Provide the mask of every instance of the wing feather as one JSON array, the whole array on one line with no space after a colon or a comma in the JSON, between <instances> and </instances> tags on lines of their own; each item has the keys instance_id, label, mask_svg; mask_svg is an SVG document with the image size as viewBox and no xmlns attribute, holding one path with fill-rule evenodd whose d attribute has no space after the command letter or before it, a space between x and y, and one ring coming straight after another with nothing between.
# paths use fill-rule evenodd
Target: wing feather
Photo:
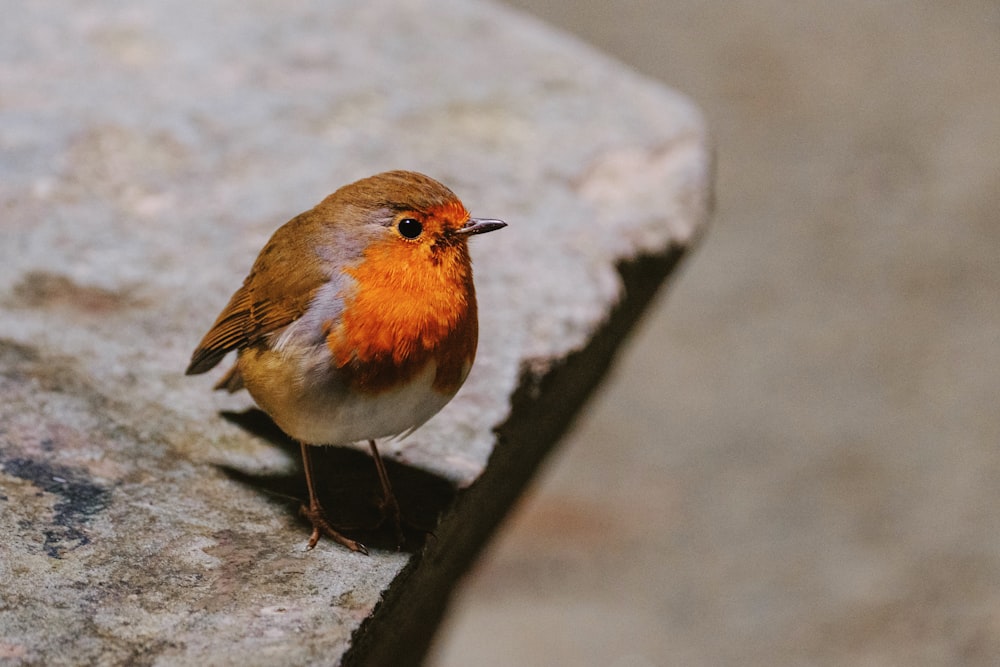
<instances>
[{"instance_id":1,"label":"wing feather","mask_svg":"<svg viewBox=\"0 0 1000 667\"><path fill-rule=\"evenodd\" d=\"M216 366L229 352L268 342L270 337L301 317L307 310L318 290L329 279L316 262L303 261L303 250L309 247L308 226L309 220L304 216L300 216L279 229L264 247L243 284L234 294L213 325L196 348L186 371L187 375L204 373ZM306 233L296 237L292 228L297 225L297 231Z\"/></svg>"}]
</instances>

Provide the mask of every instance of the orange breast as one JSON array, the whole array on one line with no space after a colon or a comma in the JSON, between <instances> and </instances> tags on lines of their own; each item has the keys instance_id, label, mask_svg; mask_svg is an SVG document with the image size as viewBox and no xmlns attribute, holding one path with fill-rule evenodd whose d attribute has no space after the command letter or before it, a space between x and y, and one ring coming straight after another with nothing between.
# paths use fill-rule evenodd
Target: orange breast
<instances>
[{"instance_id":1,"label":"orange breast","mask_svg":"<svg viewBox=\"0 0 1000 667\"><path fill-rule=\"evenodd\" d=\"M355 281L355 288L346 296L341 322L330 326L327 341L335 365L345 373L353 387L360 391L374 394L391 389L411 379L433 360L437 367L433 388L444 394L452 394L460 387L475 356L478 334L477 310L467 245L463 242L434 249L428 245L417 248L396 238L369 247L363 262L347 271Z\"/></svg>"}]
</instances>

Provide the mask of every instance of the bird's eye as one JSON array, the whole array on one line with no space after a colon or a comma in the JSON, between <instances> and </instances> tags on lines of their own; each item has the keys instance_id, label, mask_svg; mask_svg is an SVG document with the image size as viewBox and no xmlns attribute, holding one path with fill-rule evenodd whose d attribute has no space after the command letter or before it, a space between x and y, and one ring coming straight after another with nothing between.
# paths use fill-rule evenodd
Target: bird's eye
<instances>
[{"instance_id":1,"label":"bird's eye","mask_svg":"<svg viewBox=\"0 0 1000 667\"><path fill-rule=\"evenodd\" d=\"M405 218L400 220L397 227L402 236L408 239L414 239L420 235L423 229L423 225L417 220L413 218Z\"/></svg>"}]
</instances>

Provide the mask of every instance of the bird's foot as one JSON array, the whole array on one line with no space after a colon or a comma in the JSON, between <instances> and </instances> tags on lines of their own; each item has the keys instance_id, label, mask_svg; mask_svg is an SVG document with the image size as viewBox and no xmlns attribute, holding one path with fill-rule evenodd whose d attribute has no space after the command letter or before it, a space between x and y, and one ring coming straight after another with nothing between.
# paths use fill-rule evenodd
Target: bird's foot
<instances>
[{"instance_id":1,"label":"bird's foot","mask_svg":"<svg viewBox=\"0 0 1000 667\"><path fill-rule=\"evenodd\" d=\"M313 528L307 547L310 550L314 548L323 534L340 544L353 551L368 555L368 549L361 543L346 537L338 531L329 523L321 506L317 503L313 503L308 506L304 504L300 506L300 514L309 520Z\"/></svg>"},{"instance_id":2,"label":"bird's foot","mask_svg":"<svg viewBox=\"0 0 1000 667\"><path fill-rule=\"evenodd\" d=\"M406 535L417 533L421 535L434 537L434 533L410 520L401 510L399 503L393 492L383 496L377 503L377 508L379 512L379 518L371 529L376 531L390 522L393 528L398 551L407 542Z\"/></svg>"}]
</instances>

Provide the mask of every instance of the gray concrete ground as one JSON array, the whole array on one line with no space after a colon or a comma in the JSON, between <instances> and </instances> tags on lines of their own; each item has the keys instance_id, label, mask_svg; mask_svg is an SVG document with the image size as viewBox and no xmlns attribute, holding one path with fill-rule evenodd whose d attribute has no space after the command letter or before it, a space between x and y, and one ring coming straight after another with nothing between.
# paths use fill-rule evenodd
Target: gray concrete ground
<instances>
[{"instance_id":1,"label":"gray concrete ground","mask_svg":"<svg viewBox=\"0 0 1000 667\"><path fill-rule=\"evenodd\" d=\"M295 3L181 0L38 2L0 2L0 542L0 667L103 665L416 665L444 594L521 489L522 483L605 368L605 351L633 322L650 290L635 289L628 307L611 312L619 286L616 264L633 259L629 282L665 274L706 222L710 159L702 118L689 101L533 21L486 3L454 0ZM410 438L379 443L410 530L401 551L390 521L376 531L379 490L370 457L342 447L318 448L312 455L318 491L332 521L373 549L367 558L324 539L312 552L297 507L306 494L297 444L279 433L246 395L210 391L228 364L196 379L182 375L193 350L278 224L311 207L338 185L393 167L424 171L451 185L477 215L506 217L517 230L472 243L482 335L475 366L456 400ZM455 488L476 483L453 504ZM435 531L420 549L423 526ZM580 235L578 221L598 221Z\"/></svg>"},{"instance_id":2,"label":"gray concrete ground","mask_svg":"<svg viewBox=\"0 0 1000 667\"><path fill-rule=\"evenodd\" d=\"M450 665L994 665L1000 663L1000 243L1000 5L995 2L823 2L575 3L570 0L513 0L682 91L703 105L718 144L718 211L707 239L623 355L616 373L461 591L432 663Z\"/></svg>"}]
</instances>

